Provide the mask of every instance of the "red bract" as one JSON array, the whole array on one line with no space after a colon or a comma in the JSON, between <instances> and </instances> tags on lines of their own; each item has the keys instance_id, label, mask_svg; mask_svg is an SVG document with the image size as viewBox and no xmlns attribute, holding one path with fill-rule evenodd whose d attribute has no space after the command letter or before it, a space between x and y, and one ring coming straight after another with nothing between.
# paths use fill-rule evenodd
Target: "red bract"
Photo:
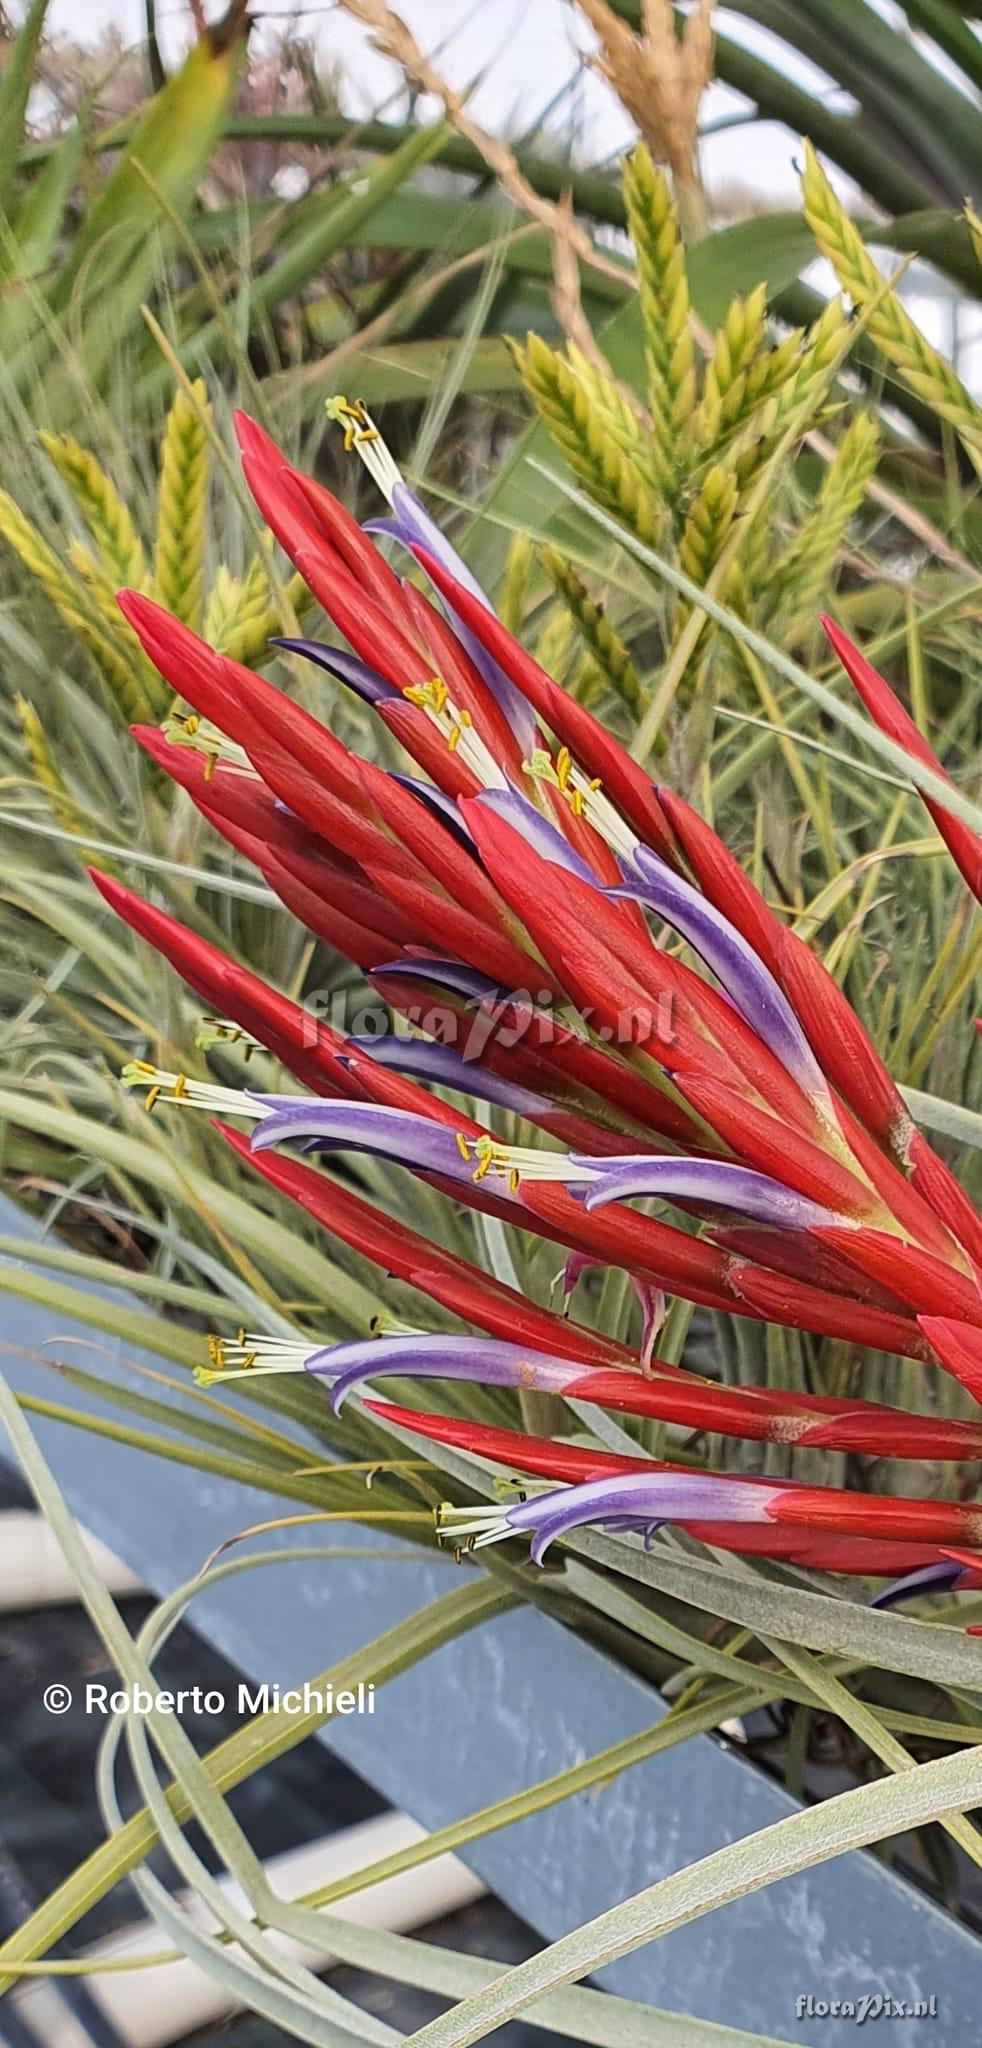
<instances>
[{"instance_id":1,"label":"red bract","mask_svg":"<svg viewBox=\"0 0 982 2048\"><path fill-rule=\"evenodd\" d=\"M737 1553L785 1561L811 1570L859 1576L892 1578L953 1556L982 1583L982 1552L879 1539L860 1535L816 1534L808 1530L779 1530L773 1527L693 1520L686 1524L689 1534L708 1544ZM692 1468L643 1457L632 1457L443 1416L424 1414L391 1403L371 1400L365 1406L381 1420L435 1442L466 1450L502 1468L572 1485L622 1473L661 1471L684 1473Z\"/></svg>"},{"instance_id":2,"label":"red bract","mask_svg":"<svg viewBox=\"0 0 982 2048\"><path fill-rule=\"evenodd\" d=\"M833 648L875 724L916 760L954 787L933 751L890 687L838 625L830 618L822 616L822 625ZM982 902L982 838L948 811L942 803L922 792L922 800L972 893Z\"/></svg>"},{"instance_id":3,"label":"red bract","mask_svg":"<svg viewBox=\"0 0 982 2048\"><path fill-rule=\"evenodd\" d=\"M656 790L640 765L513 640L397 472L366 413L355 406L343 417L391 502L387 531L421 566L446 609L398 577L331 493L293 469L253 423L238 421L244 469L258 506L353 653L315 641L283 643L355 689L407 751L413 772L397 775L353 756L331 731L272 682L215 653L146 598L124 593L123 610L150 658L191 712L163 735L139 729L137 739L309 931L373 974L377 989L427 1035L348 1038L104 875L95 881L116 912L163 953L209 1006L260 1041L310 1093L309 1098L231 1089L137 1066L130 1077L173 1100L253 1122L257 1170L334 1234L485 1334L461 1343L480 1344L526 1345L530 1384L565 1360L569 1395L678 1427L880 1456L971 1459L982 1454L982 1426L863 1402L718 1386L654 1359L643 1377L630 1350L534 1304L376 1210L325 1173L264 1149L291 1140L371 1157L576 1256L630 1272L657 1330L666 1296L939 1364L982 1392L982 1225L964 1192L927 1143L845 997L801 939L781 923L710 827L673 791ZM974 1527L968 1510L877 1503L872 1522L893 1541L939 1542ZM813 1539L774 1531L817 1491L794 1488L740 1544L749 1551L816 1563ZM820 1556L857 1571L846 1545L871 1539L858 1505L836 1509ZM885 686L838 635L874 716L886 720ZM573 1479L572 1453L552 1446L534 1469ZM937 817L964 869L972 836ZM676 1209L675 1218L630 1207L642 1197ZM446 1097L491 1104L479 1120ZM512 1385L500 1356L492 1383Z\"/></svg>"}]
</instances>

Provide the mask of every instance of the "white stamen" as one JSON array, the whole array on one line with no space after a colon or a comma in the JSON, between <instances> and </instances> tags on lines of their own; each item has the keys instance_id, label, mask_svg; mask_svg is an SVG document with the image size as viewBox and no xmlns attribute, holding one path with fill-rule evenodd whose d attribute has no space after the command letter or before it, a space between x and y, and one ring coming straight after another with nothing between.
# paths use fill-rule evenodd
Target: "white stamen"
<instances>
[{"instance_id":1,"label":"white stamen","mask_svg":"<svg viewBox=\"0 0 982 2048\"><path fill-rule=\"evenodd\" d=\"M473 1179L482 1180L489 1173L506 1179L513 1192L522 1180L553 1182L585 1183L602 1178L600 1173L583 1164L574 1164L568 1154L508 1145L498 1142L486 1134L476 1139L461 1135L458 1141L463 1156L470 1154L477 1163Z\"/></svg>"},{"instance_id":2,"label":"white stamen","mask_svg":"<svg viewBox=\"0 0 982 2048\"><path fill-rule=\"evenodd\" d=\"M630 860L640 842L602 790L589 783L578 768L574 767L570 774L574 787L582 791L584 814L590 823L617 857Z\"/></svg>"},{"instance_id":3,"label":"white stamen","mask_svg":"<svg viewBox=\"0 0 982 2048\"><path fill-rule=\"evenodd\" d=\"M124 1066L120 1079L125 1088L145 1088L147 1092L146 1106L151 1109L158 1100L215 1113L249 1117L260 1121L275 1112L247 1092L199 1080L158 1068L147 1062L135 1061Z\"/></svg>"},{"instance_id":4,"label":"white stamen","mask_svg":"<svg viewBox=\"0 0 982 2048\"><path fill-rule=\"evenodd\" d=\"M434 676L428 683L408 687L403 693L406 698L424 711L446 742L450 751L456 752L483 788L507 789L509 785L503 772L473 725L469 712L457 708L441 678Z\"/></svg>"},{"instance_id":5,"label":"white stamen","mask_svg":"<svg viewBox=\"0 0 982 2048\"><path fill-rule=\"evenodd\" d=\"M162 730L172 744L188 746L193 751L204 753L212 767L206 770L206 779L217 763L234 769L255 781L259 779L244 748L226 737L219 728L196 713L171 713L164 723Z\"/></svg>"},{"instance_id":6,"label":"white stamen","mask_svg":"<svg viewBox=\"0 0 982 2048\"><path fill-rule=\"evenodd\" d=\"M480 1548L506 1539L514 1533L507 1519L508 1507L490 1505L485 1509L455 1507L448 1503L443 1503L435 1510L437 1541L469 1550Z\"/></svg>"},{"instance_id":7,"label":"white stamen","mask_svg":"<svg viewBox=\"0 0 982 2048\"><path fill-rule=\"evenodd\" d=\"M202 1050L210 1050L217 1046L242 1047L244 1058L247 1063L253 1052L266 1050L261 1041L230 1018L206 1016L201 1021L195 1034L195 1046Z\"/></svg>"},{"instance_id":8,"label":"white stamen","mask_svg":"<svg viewBox=\"0 0 982 2048\"><path fill-rule=\"evenodd\" d=\"M391 507L395 486L404 480L378 428L361 400L351 401L339 394L326 402L327 419L343 427L345 452L357 452L380 491Z\"/></svg>"},{"instance_id":9,"label":"white stamen","mask_svg":"<svg viewBox=\"0 0 982 2048\"><path fill-rule=\"evenodd\" d=\"M546 747L537 748L529 760L523 763L524 770L534 780L545 781L562 792L575 815L584 816L617 857L630 859L639 842L636 836L604 793L598 778L588 778L572 757L568 748L562 746L554 762Z\"/></svg>"},{"instance_id":10,"label":"white stamen","mask_svg":"<svg viewBox=\"0 0 982 2048\"><path fill-rule=\"evenodd\" d=\"M325 1347L300 1338L294 1339L247 1332L242 1328L232 1340L211 1335L207 1341L211 1365L196 1368L194 1377L201 1386L208 1386L224 1380L302 1372L315 1352Z\"/></svg>"}]
</instances>

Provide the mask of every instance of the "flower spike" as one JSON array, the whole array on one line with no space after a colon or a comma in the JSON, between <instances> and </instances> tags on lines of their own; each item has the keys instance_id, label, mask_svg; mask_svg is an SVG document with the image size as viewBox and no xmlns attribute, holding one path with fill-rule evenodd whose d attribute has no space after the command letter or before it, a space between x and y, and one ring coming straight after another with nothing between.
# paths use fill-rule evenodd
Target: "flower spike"
<instances>
[{"instance_id":1,"label":"flower spike","mask_svg":"<svg viewBox=\"0 0 982 2048\"><path fill-rule=\"evenodd\" d=\"M982 1423L884 1404L704 1379L655 1353L670 1297L946 1368L982 1400L982 1223L948 1167L931 1151L843 994L796 933L785 927L705 822L646 772L512 637L394 464L364 406L341 399L331 412L390 503L380 530L409 550L437 597L396 575L366 531L316 482L292 467L255 423L237 420L245 476L274 533L347 643L279 642L359 692L410 757L407 774L361 761L281 687L213 650L143 595L124 593L120 604L150 658L189 709L137 740L310 933L364 969L409 1033L375 1038L336 1030L108 876L95 879L110 907L173 964L212 1016L198 1049L257 1053L245 1088L134 1061L123 1078L147 1096L251 1127L225 1136L239 1157L325 1229L464 1324L455 1336L390 1325L372 1342L326 1347L314 1337L217 1339L209 1370L219 1375L308 1370L333 1386L334 1403L386 1374L529 1389L693 1432L887 1459L970 1462L982 1455ZM459 1543L524 1533L540 1559L557 1537L596 1523L647 1537L665 1520L745 1554L926 1585L976 1583L982 1511L970 1501L908 1499L704 1472L516 1437L510 1461L554 1490L497 1510L448 1511L447 1529ZM373 1207L335 1176L335 1157L353 1152L421 1177L439 1196L560 1247L569 1283L588 1264L623 1268L642 1303L640 1352L531 1301ZM934 757L861 655L833 628L832 637L871 712L923 760ZM937 809L937 823L970 880L979 874L980 844ZM424 1416L417 1427L446 1442L477 1425ZM318 1168L277 1152L281 1144L318 1153ZM269 1075L266 1056L280 1063L303 1093ZM630 1206L637 1199L674 1206L674 1218ZM506 1459L492 1432L472 1446ZM479 1122L458 1098L487 1104Z\"/></svg>"}]
</instances>

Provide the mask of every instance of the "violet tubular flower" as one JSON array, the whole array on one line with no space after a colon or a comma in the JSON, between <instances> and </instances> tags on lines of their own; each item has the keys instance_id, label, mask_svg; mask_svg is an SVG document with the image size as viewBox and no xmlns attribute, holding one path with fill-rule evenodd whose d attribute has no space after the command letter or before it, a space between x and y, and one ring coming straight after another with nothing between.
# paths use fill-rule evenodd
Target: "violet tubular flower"
<instances>
[{"instance_id":1,"label":"violet tubular flower","mask_svg":"<svg viewBox=\"0 0 982 2048\"><path fill-rule=\"evenodd\" d=\"M780 1488L771 1483L738 1481L713 1475L655 1471L651 1475L630 1473L558 1489L487 1510L442 1508L439 1520L440 1533L455 1543L478 1549L513 1534L530 1536L530 1558L540 1566L553 1541L590 1524L643 1535L664 1522L759 1522L768 1520L768 1510Z\"/></svg>"},{"instance_id":2,"label":"violet tubular flower","mask_svg":"<svg viewBox=\"0 0 982 2048\"><path fill-rule=\"evenodd\" d=\"M344 428L346 446L355 449L392 509L389 517L366 521L365 531L393 538L410 552L419 547L433 557L483 608L490 610L489 600L470 570L403 478L363 403L339 397L327 401L327 415ZM522 748L527 748L535 734L534 720L527 701L477 639L451 611L451 620L460 641L505 714Z\"/></svg>"},{"instance_id":3,"label":"violet tubular flower","mask_svg":"<svg viewBox=\"0 0 982 2048\"><path fill-rule=\"evenodd\" d=\"M308 1353L304 1361L307 1372L332 1379L331 1405L337 1413L351 1392L377 1377L449 1378L482 1384L563 1394L582 1377L582 1368L563 1357L528 1349L495 1338L399 1332L395 1335L325 1347Z\"/></svg>"},{"instance_id":4,"label":"violet tubular flower","mask_svg":"<svg viewBox=\"0 0 982 2048\"><path fill-rule=\"evenodd\" d=\"M398 698L400 694L397 688L351 652L326 644L305 639L276 636L270 640L270 645L308 660L343 683L364 701L371 704Z\"/></svg>"},{"instance_id":5,"label":"violet tubular flower","mask_svg":"<svg viewBox=\"0 0 982 2048\"><path fill-rule=\"evenodd\" d=\"M258 1098L265 1110L251 1138L251 1148L256 1152L284 1142L312 1141L315 1147L333 1151L361 1151L423 1173L429 1173L458 1180L472 1179L475 1162L464 1138L447 1125L413 1113L382 1105L345 1102L322 1102L310 1097Z\"/></svg>"},{"instance_id":6,"label":"violet tubular flower","mask_svg":"<svg viewBox=\"0 0 982 2048\"><path fill-rule=\"evenodd\" d=\"M825 1116L831 1115L831 1093L804 1031L780 985L741 933L692 885L670 869L657 855L638 843L630 862L622 861L626 884L610 894L630 897L654 911L686 939L715 976L727 997Z\"/></svg>"},{"instance_id":7,"label":"violet tubular flower","mask_svg":"<svg viewBox=\"0 0 982 2048\"><path fill-rule=\"evenodd\" d=\"M571 1154L568 1163L574 1171L567 1176L573 1194L590 1212L612 1202L647 1196L701 1203L714 1208L734 1209L758 1223L796 1230L832 1225L844 1227L840 1215L789 1189L775 1179L732 1163L701 1159L657 1158L648 1154L610 1159Z\"/></svg>"},{"instance_id":8,"label":"violet tubular flower","mask_svg":"<svg viewBox=\"0 0 982 2048\"><path fill-rule=\"evenodd\" d=\"M886 1610L907 1600L923 1595L957 1590L969 1575L965 1565L954 1559L942 1559L935 1563L915 1569L878 1591L868 1604L875 1609Z\"/></svg>"},{"instance_id":9,"label":"violet tubular flower","mask_svg":"<svg viewBox=\"0 0 982 2048\"><path fill-rule=\"evenodd\" d=\"M434 1041L394 1035L351 1037L347 1044L367 1053L374 1062L460 1093L471 1095L527 1118L537 1119L551 1108L550 1100L491 1072L477 1062L468 1060L454 1049Z\"/></svg>"}]
</instances>

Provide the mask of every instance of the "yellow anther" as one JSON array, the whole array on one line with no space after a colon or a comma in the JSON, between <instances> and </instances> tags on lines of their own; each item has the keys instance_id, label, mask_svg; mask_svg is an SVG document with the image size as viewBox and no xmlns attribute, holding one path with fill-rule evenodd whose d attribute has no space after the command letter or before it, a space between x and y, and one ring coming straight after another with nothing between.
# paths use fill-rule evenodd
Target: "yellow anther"
<instances>
[{"instance_id":1,"label":"yellow anther","mask_svg":"<svg viewBox=\"0 0 982 2048\"><path fill-rule=\"evenodd\" d=\"M438 676L433 676L424 683L407 686L403 692L404 697L421 708L431 711L437 718L441 717L448 704L449 692L446 683Z\"/></svg>"},{"instance_id":2,"label":"yellow anther","mask_svg":"<svg viewBox=\"0 0 982 2048\"><path fill-rule=\"evenodd\" d=\"M585 808L583 795L580 790L573 790L569 796L570 808L573 814L578 817L582 816Z\"/></svg>"},{"instance_id":3,"label":"yellow anther","mask_svg":"<svg viewBox=\"0 0 982 2048\"><path fill-rule=\"evenodd\" d=\"M341 396L328 400L326 408L328 418L344 428L344 452L351 452L354 447L379 439L379 433L371 419L363 402L359 400L352 402Z\"/></svg>"},{"instance_id":4,"label":"yellow anther","mask_svg":"<svg viewBox=\"0 0 982 2048\"><path fill-rule=\"evenodd\" d=\"M519 1174L517 1169L513 1168L509 1171L508 1180L508 1186L509 1192L513 1194L517 1193L519 1186Z\"/></svg>"},{"instance_id":5,"label":"yellow anther","mask_svg":"<svg viewBox=\"0 0 982 2048\"><path fill-rule=\"evenodd\" d=\"M161 1093L161 1089L160 1084L156 1084L149 1089L145 1099L144 1106L148 1113L152 1111Z\"/></svg>"},{"instance_id":6,"label":"yellow anther","mask_svg":"<svg viewBox=\"0 0 982 2048\"><path fill-rule=\"evenodd\" d=\"M180 1073L175 1080L172 1091L172 1099L175 1101L180 1101L187 1091L187 1077Z\"/></svg>"},{"instance_id":7,"label":"yellow anther","mask_svg":"<svg viewBox=\"0 0 982 2048\"><path fill-rule=\"evenodd\" d=\"M203 772L203 780L207 785L214 777L217 765L217 755L209 752L205 757L205 762Z\"/></svg>"},{"instance_id":8,"label":"yellow anther","mask_svg":"<svg viewBox=\"0 0 982 2048\"><path fill-rule=\"evenodd\" d=\"M470 1156L470 1149L468 1141L462 1133L458 1132L455 1135L455 1140L459 1153L463 1160L467 1161Z\"/></svg>"},{"instance_id":9,"label":"yellow anther","mask_svg":"<svg viewBox=\"0 0 982 2048\"><path fill-rule=\"evenodd\" d=\"M478 1162L472 1177L475 1183L480 1182L485 1176L494 1164L495 1148L494 1142L490 1137L485 1135L473 1141L473 1153Z\"/></svg>"},{"instance_id":10,"label":"yellow anther","mask_svg":"<svg viewBox=\"0 0 982 2048\"><path fill-rule=\"evenodd\" d=\"M572 766L572 760L568 747L562 746L557 754L555 766L556 778L560 789L565 793L567 786Z\"/></svg>"},{"instance_id":11,"label":"yellow anther","mask_svg":"<svg viewBox=\"0 0 982 2048\"><path fill-rule=\"evenodd\" d=\"M460 722L452 726L447 736L447 742L448 750L452 753L458 748L462 734Z\"/></svg>"}]
</instances>

